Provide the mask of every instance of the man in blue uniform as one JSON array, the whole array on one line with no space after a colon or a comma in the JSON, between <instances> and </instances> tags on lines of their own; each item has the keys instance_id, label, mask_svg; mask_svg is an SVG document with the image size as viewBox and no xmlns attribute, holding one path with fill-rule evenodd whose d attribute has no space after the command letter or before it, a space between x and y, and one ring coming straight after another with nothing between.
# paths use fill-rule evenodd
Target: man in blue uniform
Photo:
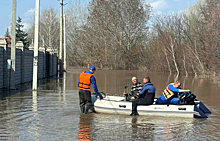
<instances>
[{"instance_id":1,"label":"man in blue uniform","mask_svg":"<svg viewBox=\"0 0 220 141\"><path fill-rule=\"evenodd\" d=\"M186 90L180 89L181 83L179 81L175 81L175 82L168 85L164 90L163 94L157 99L156 104L180 104L180 98L179 100L178 95L180 95L180 96L185 92L190 92L190 90Z\"/></svg>"},{"instance_id":2,"label":"man in blue uniform","mask_svg":"<svg viewBox=\"0 0 220 141\"><path fill-rule=\"evenodd\" d=\"M137 99L132 102L132 113L129 115L132 116L139 115L137 111L137 106L140 105L152 105L154 101L155 95L155 90L156 90L154 86L150 81L150 76L149 78L148 76L143 79L144 84L142 89L139 94Z\"/></svg>"},{"instance_id":3,"label":"man in blue uniform","mask_svg":"<svg viewBox=\"0 0 220 141\"><path fill-rule=\"evenodd\" d=\"M81 112L82 113L86 114L89 111L90 107L92 111L95 112L94 108L92 104L91 98L91 94L90 87L91 83L92 83L94 91L95 91L97 98L101 99L103 98L100 93L99 95L98 89L96 84L96 80L93 74L95 73L96 69L94 66L91 66L90 69L90 71L84 72L81 73L78 81L79 97L80 106Z\"/></svg>"}]
</instances>

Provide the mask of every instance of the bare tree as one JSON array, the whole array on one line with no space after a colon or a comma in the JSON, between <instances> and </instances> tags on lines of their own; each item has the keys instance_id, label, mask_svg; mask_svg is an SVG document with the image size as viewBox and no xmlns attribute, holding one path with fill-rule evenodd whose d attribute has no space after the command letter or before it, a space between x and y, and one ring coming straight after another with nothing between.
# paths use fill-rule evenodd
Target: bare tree
<instances>
[{"instance_id":1,"label":"bare tree","mask_svg":"<svg viewBox=\"0 0 220 141\"><path fill-rule=\"evenodd\" d=\"M47 48L49 47L53 49L57 49L59 46L59 36L56 35L59 35L59 21L58 12L52 8L46 8L41 11L40 20L40 29L39 36L40 34L39 42L40 40L40 45L45 47ZM32 42L34 38L34 24L33 19L31 16L30 23L32 25L28 30L28 41Z\"/></svg>"},{"instance_id":2,"label":"bare tree","mask_svg":"<svg viewBox=\"0 0 220 141\"><path fill-rule=\"evenodd\" d=\"M154 71L159 71L172 73L176 73L178 77L181 73L187 75L194 74L195 76L206 75L219 74L220 70L220 18L219 14L220 10L220 0L203 0L194 5L182 12L165 15L160 15L151 20L153 26L149 30L148 21L150 19L151 7L142 0L92 0L88 7L83 7L79 0L71 0L66 11L67 23L67 49L69 65L76 66L86 66L92 64L102 68L104 67L114 69L140 69L142 68ZM43 40L46 46L59 46L59 37L57 32L59 29L56 10L51 9L43 9L41 17L41 43ZM33 28L30 28L28 33L31 40Z\"/></svg>"},{"instance_id":3,"label":"bare tree","mask_svg":"<svg viewBox=\"0 0 220 141\"><path fill-rule=\"evenodd\" d=\"M111 67L124 69L133 68L137 69L137 65L139 62L140 57L138 52L139 48L145 46L146 44L144 40L146 37L148 29L146 25L149 18L150 11L150 7L143 2L145 1L139 0L135 1L131 0L120 1L114 0L105 1L99 0L95 0L90 3L89 11L89 15L86 23L81 30L77 41L75 45L81 52L80 54L84 59L82 63L85 64L91 63L96 64L101 67L103 66L106 67L111 68Z\"/></svg>"},{"instance_id":4,"label":"bare tree","mask_svg":"<svg viewBox=\"0 0 220 141\"><path fill-rule=\"evenodd\" d=\"M83 51L82 49L77 47L81 40L83 40L83 38L79 37L84 33L83 28L83 27L86 23L87 15L88 17L88 12L87 7L83 7L79 0L70 0L68 4L67 10L65 12L66 17L66 21L67 45L67 52L68 64L72 66L82 66L83 58L84 58L82 52Z\"/></svg>"},{"instance_id":5,"label":"bare tree","mask_svg":"<svg viewBox=\"0 0 220 141\"><path fill-rule=\"evenodd\" d=\"M50 47L54 49L57 49L59 46L59 36L56 35L59 35L59 21L58 12L56 11L52 8L46 8L41 11L40 22L40 36L41 46L44 43L45 48Z\"/></svg>"}]
</instances>

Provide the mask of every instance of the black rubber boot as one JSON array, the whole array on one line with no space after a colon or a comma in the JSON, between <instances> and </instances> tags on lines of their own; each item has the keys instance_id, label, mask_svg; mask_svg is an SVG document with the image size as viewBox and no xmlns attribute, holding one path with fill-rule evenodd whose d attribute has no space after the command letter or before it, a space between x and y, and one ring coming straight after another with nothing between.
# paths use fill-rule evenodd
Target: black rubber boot
<instances>
[{"instance_id":1,"label":"black rubber boot","mask_svg":"<svg viewBox=\"0 0 220 141\"><path fill-rule=\"evenodd\" d=\"M128 116L134 116L134 112L135 113L132 109L132 113Z\"/></svg>"},{"instance_id":2,"label":"black rubber boot","mask_svg":"<svg viewBox=\"0 0 220 141\"><path fill-rule=\"evenodd\" d=\"M80 105L81 114L82 113L86 112L85 111L85 105Z\"/></svg>"},{"instance_id":3,"label":"black rubber boot","mask_svg":"<svg viewBox=\"0 0 220 141\"><path fill-rule=\"evenodd\" d=\"M91 106L90 109L93 113L96 113L94 106Z\"/></svg>"},{"instance_id":4,"label":"black rubber boot","mask_svg":"<svg viewBox=\"0 0 220 141\"><path fill-rule=\"evenodd\" d=\"M138 112L136 112L132 115L136 116L139 116Z\"/></svg>"},{"instance_id":5,"label":"black rubber boot","mask_svg":"<svg viewBox=\"0 0 220 141\"><path fill-rule=\"evenodd\" d=\"M91 103L87 103L85 106L85 109L84 114L87 114L89 110L92 106L92 104Z\"/></svg>"},{"instance_id":6,"label":"black rubber boot","mask_svg":"<svg viewBox=\"0 0 220 141\"><path fill-rule=\"evenodd\" d=\"M133 112L129 115L132 116L139 116L138 112L136 111L131 111Z\"/></svg>"}]
</instances>

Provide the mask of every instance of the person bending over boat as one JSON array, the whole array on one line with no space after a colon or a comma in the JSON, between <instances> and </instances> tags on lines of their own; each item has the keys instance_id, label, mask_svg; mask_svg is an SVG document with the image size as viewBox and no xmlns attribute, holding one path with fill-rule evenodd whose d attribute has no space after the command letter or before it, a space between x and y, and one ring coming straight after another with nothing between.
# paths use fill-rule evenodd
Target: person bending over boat
<instances>
[{"instance_id":1,"label":"person bending over boat","mask_svg":"<svg viewBox=\"0 0 220 141\"><path fill-rule=\"evenodd\" d=\"M136 99L138 97L139 93L142 89L142 85L139 81L138 83L138 79L136 77L132 77L132 81L133 85L131 88L131 89L130 93L126 94L127 93L123 93L124 96L126 96L126 100L128 101Z\"/></svg>"},{"instance_id":2,"label":"person bending over boat","mask_svg":"<svg viewBox=\"0 0 220 141\"><path fill-rule=\"evenodd\" d=\"M79 97L80 106L81 112L82 113L86 114L89 111L90 107L92 111L95 112L94 108L92 104L91 95L90 87L91 83L92 83L94 91L95 91L96 95L96 96L98 99L102 99L103 98L101 94L99 94L98 89L96 84L96 80L93 74L95 73L96 69L94 66L90 66L90 71L85 72L87 71L81 73L78 81Z\"/></svg>"},{"instance_id":3,"label":"person bending over boat","mask_svg":"<svg viewBox=\"0 0 220 141\"><path fill-rule=\"evenodd\" d=\"M137 99L132 102L132 113L129 115L132 116L139 115L137 111L137 106L140 105L152 105L154 101L155 95L155 90L156 90L154 86L150 81L150 76L149 78L148 76L143 79L144 84L142 89L139 94Z\"/></svg>"},{"instance_id":4,"label":"person bending over boat","mask_svg":"<svg viewBox=\"0 0 220 141\"><path fill-rule=\"evenodd\" d=\"M180 97L183 93L184 95L184 92L190 92L190 90L184 90L180 88L181 84L179 81L175 81L175 82L168 85L164 90L163 94L157 99L156 104L180 104L180 98L179 100L178 95L180 95Z\"/></svg>"}]
</instances>

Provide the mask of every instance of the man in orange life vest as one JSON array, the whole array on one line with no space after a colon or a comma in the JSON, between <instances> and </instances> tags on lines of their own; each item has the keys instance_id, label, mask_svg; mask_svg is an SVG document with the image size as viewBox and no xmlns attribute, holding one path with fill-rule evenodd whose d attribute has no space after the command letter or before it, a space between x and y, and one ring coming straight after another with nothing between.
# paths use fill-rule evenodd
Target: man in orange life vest
<instances>
[{"instance_id":1,"label":"man in orange life vest","mask_svg":"<svg viewBox=\"0 0 220 141\"><path fill-rule=\"evenodd\" d=\"M180 88L181 83L179 81L175 81L175 82L168 85L164 90L163 94L157 99L156 104L180 104L180 98L179 100L178 95L182 95L185 92L190 92L190 90L184 90Z\"/></svg>"},{"instance_id":2,"label":"man in orange life vest","mask_svg":"<svg viewBox=\"0 0 220 141\"><path fill-rule=\"evenodd\" d=\"M81 112L82 113L86 114L89 111L90 107L92 111L95 112L94 108L92 104L91 95L90 87L91 83L92 83L94 91L95 91L96 95L96 96L98 99L102 99L103 98L101 94L99 94L98 89L96 84L96 80L94 76L92 75L95 73L96 69L94 66L90 66L90 71L85 72L87 71L81 73L78 81L79 97L80 106Z\"/></svg>"}]
</instances>

